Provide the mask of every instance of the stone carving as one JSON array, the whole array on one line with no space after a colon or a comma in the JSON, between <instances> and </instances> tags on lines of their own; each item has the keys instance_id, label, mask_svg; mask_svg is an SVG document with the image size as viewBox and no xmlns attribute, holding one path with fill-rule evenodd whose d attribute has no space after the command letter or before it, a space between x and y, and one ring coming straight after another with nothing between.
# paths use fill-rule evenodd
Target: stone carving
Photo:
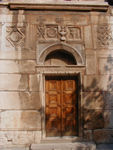
<instances>
[{"instance_id":1,"label":"stone carving","mask_svg":"<svg viewBox=\"0 0 113 150\"><path fill-rule=\"evenodd\" d=\"M6 39L11 43L11 45L15 47L16 46L20 45L23 41L25 37L24 34L23 27L19 27L14 26L10 27L7 27L7 35Z\"/></svg>"},{"instance_id":2,"label":"stone carving","mask_svg":"<svg viewBox=\"0 0 113 150\"><path fill-rule=\"evenodd\" d=\"M81 33L80 29L80 28L75 27L77 28L73 27L68 27L69 33L69 39L74 40L79 39L80 41L81 37L81 34L80 31Z\"/></svg>"},{"instance_id":3,"label":"stone carving","mask_svg":"<svg viewBox=\"0 0 113 150\"><path fill-rule=\"evenodd\" d=\"M60 35L60 40L62 41L66 41L66 35L67 33L66 26L58 26L58 31Z\"/></svg>"},{"instance_id":4,"label":"stone carving","mask_svg":"<svg viewBox=\"0 0 113 150\"><path fill-rule=\"evenodd\" d=\"M108 25L101 25L98 27L97 34L97 42L98 46L102 47L105 46L113 45L113 33L110 26Z\"/></svg>"},{"instance_id":5,"label":"stone carving","mask_svg":"<svg viewBox=\"0 0 113 150\"><path fill-rule=\"evenodd\" d=\"M52 27L50 26L46 28L47 38L57 38L58 32L57 31L57 27L55 26Z\"/></svg>"},{"instance_id":6,"label":"stone carving","mask_svg":"<svg viewBox=\"0 0 113 150\"><path fill-rule=\"evenodd\" d=\"M39 23L38 28L38 41L44 41L44 42L53 40L57 41L61 40L59 41L74 41L81 40L81 29L77 27L73 26L67 26L54 24L52 25L46 25L42 24L40 25Z\"/></svg>"},{"instance_id":7,"label":"stone carving","mask_svg":"<svg viewBox=\"0 0 113 150\"><path fill-rule=\"evenodd\" d=\"M40 15L37 21L38 21L38 25L37 27L38 31L37 35L38 33L38 41L41 42L57 41L64 41L62 42L70 41L74 41L81 40L81 28L77 27L73 25L66 25L66 19L65 22L63 18L56 18L55 20L55 24L48 24L44 23L47 21L41 16Z\"/></svg>"},{"instance_id":8,"label":"stone carving","mask_svg":"<svg viewBox=\"0 0 113 150\"><path fill-rule=\"evenodd\" d=\"M41 39L45 39L45 28L44 24L39 24L38 27L38 38Z\"/></svg>"}]
</instances>

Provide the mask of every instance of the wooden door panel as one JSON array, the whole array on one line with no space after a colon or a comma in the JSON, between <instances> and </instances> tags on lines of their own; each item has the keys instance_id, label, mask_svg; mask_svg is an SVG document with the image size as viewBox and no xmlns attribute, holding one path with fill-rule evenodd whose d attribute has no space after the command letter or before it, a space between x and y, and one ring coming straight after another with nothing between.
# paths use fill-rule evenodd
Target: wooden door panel
<instances>
[{"instance_id":1,"label":"wooden door panel","mask_svg":"<svg viewBox=\"0 0 113 150\"><path fill-rule=\"evenodd\" d=\"M61 76L61 79L57 79L52 77L52 79L46 79L46 87L45 85L46 93L46 135L49 136L73 136L77 135L77 95L76 97L77 88L76 81L73 79L63 79Z\"/></svg>"},{"instance_id":2,"label":"wooden door panel","mask_svg":"<svg viewBox=\"0 0 113 150\"><path fill-rule=\"evenodd\" d=\"M56 107L58 108L54 107L49 108L51 107L47 108L46 109L46 132L47 136L61 136L61 111L60 107Z\"/></svg>"},{"instance_id":3,"label":"wooden door panel","mask_svg":"<svg viewBox=\"0 0 113 150\"><path fill-rule=\"evenodd\" d=\"M76 116L75 108L73 107L65 107L64 109L63 107L63 112L61 113L63 113L62 117L63 115L62 119L63 129L63 134L61 135L66 136L73 136L77 134L76 130L76 126L75 122Z\"/></svg>"}]
</instances>

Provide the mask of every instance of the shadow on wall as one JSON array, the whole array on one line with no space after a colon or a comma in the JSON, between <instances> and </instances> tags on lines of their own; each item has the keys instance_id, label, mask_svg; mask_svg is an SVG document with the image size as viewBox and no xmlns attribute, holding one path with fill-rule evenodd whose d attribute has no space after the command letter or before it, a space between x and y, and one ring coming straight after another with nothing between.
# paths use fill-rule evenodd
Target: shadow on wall
<instances>
[{"instance_id":1,"label":"shadow on wall","mask_svg":"<svg viewBox=\"0 0 113 150\"><path fill-rule=\"evenodd\" d=\"M113 0L106 0L104 1L109 3L109 5L113 5Z\"/></svg>"},{"instance_id":2,"label":"shadow on wall","mask_svg":"<svg viewBox=\"0 0 113 150\"><path fill-rule=\"evenodd\" d=\"M113 123L111 121L112 115L111 117L111 112L113 108L113 79L111 73L113 66L113 60L112 56L109 55L107 59L106 64L104 67L104 71L108 72L110 73L104 76L108 78L107 79L105 78L101 81L101 77L102 77L103 79L104 75L101 75L100 78L94 78L91 83L91 84L86 87L83 86L83 92L84 90L82 107L83 113L82 111L83 117L83 129L86 130L91 130L93 131L97 129L111 129L113 127ZM109 136L109 138L107 138L105 137L104 141L106 138L106 143L108 143L112 140L113 142L113 135ZM89 140L87 136L87 135L84 134L84 139ZM101 85L101 84L106 86L106 89L102 89L105 88L100 86ZM93 138L96 143L98 143L98 139ZM101 83L99 82L103 82ZM103 131L104 134L104 130Z\"/></svg>"}]
</instances>

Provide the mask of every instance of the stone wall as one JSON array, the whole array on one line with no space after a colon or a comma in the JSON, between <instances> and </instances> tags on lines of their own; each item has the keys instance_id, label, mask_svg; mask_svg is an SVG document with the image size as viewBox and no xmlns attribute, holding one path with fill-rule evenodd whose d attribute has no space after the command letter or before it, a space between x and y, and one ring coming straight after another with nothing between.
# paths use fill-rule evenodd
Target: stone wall
<instances>
[{"instance_id":1,"label":"stone wall","mask_svg":"<svg viewBox=\"0 0 113 150\"><path fill-rule=\"evenodd\" d=\"M89 10L85 11L70 11L45 10L47 11L39 10L24 10L15 8L10 10L6 4L0 4L0 145L13 144L29 145L33 143L40 143L42 136L42 124L43 120L42 115L42 100L43 88L40 83L41 79L39 74L40 70L36 69L39 62L39 57L44 50L51 45L57 43L62 43L67 44L78 50L84 61L84 72L81 76L82 83L81 96L81 105L80 107L82 111L82 139L86 141L93 141L97 143L113 143L113 75L112 77L113 70L112 66L113 62L113 30L112 32L113 24L113 20L112 11L105 12L105 9L98 11L93 11ZM44 27L40 28L40 23L47 27L52 25L56 27L63 25L70 27L70 26L80 30L80 38L70 39L68 36L63 42L61 34L57 33L58 37L51 34L45 39ZM75 73L76 69L71 71Z\"/></svg>"}]
</instances>

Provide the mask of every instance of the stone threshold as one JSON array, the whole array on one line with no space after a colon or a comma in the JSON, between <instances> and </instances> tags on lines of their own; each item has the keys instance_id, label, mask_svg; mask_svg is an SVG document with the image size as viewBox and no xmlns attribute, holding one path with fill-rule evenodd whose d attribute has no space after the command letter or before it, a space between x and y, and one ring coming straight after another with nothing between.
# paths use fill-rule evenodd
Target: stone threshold
<instances>
[{"instance_id":1,"label":"stone threshold","mask_svg":"<svg viewBox=\"0 0 113 150\"><path fill-rule=\"evenodd\" d=\"M96 150L96 145L93 143L78 142L76 143L56 143L42 144L35 144L31 145L31 150Z\"/></svg>"},{"instance_id":2,"label":"stone threshold","mask_svg":"<svg viewBox=\"0 0 113 150\"><path fill-rule=\"evenodd\" d=\"M20 145L7 145L3 144L5 145L0 145L0 150L30 150L30 146Z\"/></svg>"}]
</instances>

